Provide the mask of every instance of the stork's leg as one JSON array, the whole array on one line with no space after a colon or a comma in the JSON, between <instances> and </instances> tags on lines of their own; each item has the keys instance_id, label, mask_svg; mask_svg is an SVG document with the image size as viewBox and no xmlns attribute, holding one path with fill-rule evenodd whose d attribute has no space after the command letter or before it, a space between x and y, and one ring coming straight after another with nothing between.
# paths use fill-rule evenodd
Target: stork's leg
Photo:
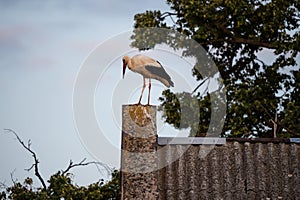
<instances>
[{"instance_id":1,"label":"stork's leg","mask_svg":"<svg viewBox=\"0 0 300 200\"><path fill-rule=\"evenodd\" d=\"M144 77L143 79L143 85L141 93L138 104L141 104L141 101L144 90L146 86L146 82Z\"/></svg>"},{"instance_id":2,"label":"stork's leg","mask_svg":"<svg viewBox=\"0 0 300 200\"><path fill-rule=\"evenodd\" d=\"M148 98L148 105L150 105L150 97L151 83L151 79L149 77L149 85Z\"/></svg>"}]
</instances>

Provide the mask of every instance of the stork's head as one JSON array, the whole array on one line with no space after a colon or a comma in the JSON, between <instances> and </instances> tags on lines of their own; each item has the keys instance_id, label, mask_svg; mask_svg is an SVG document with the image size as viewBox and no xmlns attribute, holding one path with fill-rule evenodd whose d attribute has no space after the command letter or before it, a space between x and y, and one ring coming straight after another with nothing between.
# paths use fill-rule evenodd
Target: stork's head
<instances>
[{"instance_id":1,"label":"stork's head","mask_svg":"<svg viewBox=\"0 0 300 200\"><path fill-rule=\"evenodd\" d=\"M127 56L124 56L122 60L123 64L123 79L125 74L126 68L127 67L130 60L130 57L126 55Z\"/></svg>"}]
</instances>

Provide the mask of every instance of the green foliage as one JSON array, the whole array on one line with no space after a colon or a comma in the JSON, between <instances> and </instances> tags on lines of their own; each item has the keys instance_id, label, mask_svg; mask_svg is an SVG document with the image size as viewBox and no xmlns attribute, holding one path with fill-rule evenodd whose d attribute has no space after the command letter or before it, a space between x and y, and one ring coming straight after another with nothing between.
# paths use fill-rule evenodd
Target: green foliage
<instances>
[{"instance_id":1,"label":"green foliage","mask_svg":"<svg viewBox=\"0 0 300 200\"><path fill-rule=\"evenodd\" d=\"M294 71L292 72L294 77L293 81L291 84L291 88L292 86L293 90L287 100L284 101L286 109L282 112L283 117L282 118L282 123L284 127L288 130L288 133L287 133L289 137L300 137L300 94L300 71L298 70L299 71Z\"/></svg>"},{"instance_id":2,"label":"green foliage","mask_svg":"<svg viewBox=\"0 0 300 200\"><path fill-rule=\"evenodd\" d=\"M33 187L33 180L30 178L26 178L23 183L16 182L10 187L6 188L6 193L4 190L0 195L1 199L27 200L38 199L44 200L45 199L54 199L61 200L59 199L74 200L95 199L99 200L116 199L120 199L120 176L119 171L116 170L112 172L112 180L105 183L103 179L86 187L78 186L72 182L72 174L63 174L60 172L55 173L57 174L52 175L48 181L49 185L46 189Z\"/></svg>"},{"instance_id":3,"label":"green foliage","mask_svg":"<svg viewBox=\"0 0 300 200\"><path fill-rule=\"evenodd\" d=\"M209 125L210 121L210 100L209 96L205 96L205 97L201 99L197 99L197 97L193 97L188 93L183 93L175 95L169 90L165 90L159 100L163 102L159 109L164 111L163 117L165 117L167 123L172 124L176 128L183 129L187 128L191 128L190 132L191 136L205 136L205 134L208 130ZM198 112L193 111L194 108L198 108L202 109ZM199 126L199 121L203 122L201 126Z\"/></svg>"},{"instance_id":4,"label":"green foliage","mask_svg":"<svg viewBox=\"0 0 300 200\"><path fill-rule=\"evenodd\" d=\"M299 137L300 130L299 115L299 81L300 21L300 1L296 0L255 0L251 1L221 0L212 0L208 1L198 0L166 0L172 12L149 11L135 15L135 31L132 37L133 41L132 46L142 49L154 48L158 44L164 43L175 49L184 48L184 56L194 55L195 51L176 39L176 35L165 35L161 34L153 35L150 30L139 34L140 28L150 27L167 28L186 35L187 39L192 38L204 47L216 64L226 88L227 105L226 119L223 127L222 135L229 137L271 137L275 134L279 137ZM211 99L207 92L201 92L194 96L188 93L175 94L168 90L163 92L161 99L165 120L177 128L191 128L191 135L204 136L211 122L210 116L211 112ZM201 82L212 76L201 72L201 66L210 67L202 60L198 60L192 72L196 79ZM182 110L188 110L191 116L185 116ZM266 52L273 55L271 59L264 56ZM172 20L174 24L167 24L168 19ZM220 109L223 104L219 98Z\"/></svg>"}]
</instances>

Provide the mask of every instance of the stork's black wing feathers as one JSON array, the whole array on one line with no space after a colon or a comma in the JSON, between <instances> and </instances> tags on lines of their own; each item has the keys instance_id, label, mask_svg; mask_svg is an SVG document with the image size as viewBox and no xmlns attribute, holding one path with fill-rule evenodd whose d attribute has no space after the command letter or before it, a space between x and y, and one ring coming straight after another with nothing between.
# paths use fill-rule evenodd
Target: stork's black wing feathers
<instances>
[{"instance_id":1,"label":"stork's black wing feathers","mask_svg":"<svg viewBox=\"0 0 300 200\"><path fill-rule=\"evenodd\" d=\"M154 66L148 65L145 66L145 69L156 75L161 77L165 79L169 82L171 86L174 86L174 84L171 79L171 78L167 73L160 63L157 60L157 63L159 63L161 67Z\"/></svg>"}]
</instances>

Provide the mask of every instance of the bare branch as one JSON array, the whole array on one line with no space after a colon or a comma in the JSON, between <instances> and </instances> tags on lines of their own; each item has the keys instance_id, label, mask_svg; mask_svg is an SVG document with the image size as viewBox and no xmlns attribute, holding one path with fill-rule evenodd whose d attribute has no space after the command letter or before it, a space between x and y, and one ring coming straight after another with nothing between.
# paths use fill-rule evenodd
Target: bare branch
<instances>
[{"instance_id":1,"label":"bare branch","mask_svg":"<svg viewBox=\"0 0 300 200\"><path fill-rule=\"evenodd\" d=\"M35 165L36 164L31 164L33 165L29 168L24 170L29 171L35 166Z\"/></svg>"},{"instance_id":2,"label":"bare branch","mask_svg":"<svg viewBox=\"0 0 300 200\"><path fill-rule=\"evenodd\" d=\"M15 174L16 169L15 169L11 172L10 173L11 180L15 186L16 183L17 181L18 180L13 178L13 176L14 172Z\"/></svg>"},{"instance_id":3,"label":"bare branch","mask_svg":"<svg viewBox=\"0 0 300 200\"><path fill-rule=\"evenodd\" d=\"M176 23L172 16L177 15L176 13L166 12L164 12L161 16L162 19L166 18L164 17L169 17L173 23L175 26L176 24Z\"/></svg>"},{"instance_id":4,"label":"bare branch","mask_svg":"<svg viewBox=\"0 0 300 200\"><path fill-rule=\"evenodd\" d=\"M5 189L9 187L4 183L6 182L0 182L0 189Z\"/></svg>"},{"instance_id":5,"label":"bare branch","mask_svg":"<svg viewBox=\"0 0 300 200\"><path fill-rule=\"evenodd\" d=\"M46 185L45 182L40 173L39 170L38 166L39 162L37 158L36 153L30 149L31 143L30 139L27 144L26 146L25 144L20 138L16 132L11 129L3 129L6 131L10 133L13 133L17 139L18 141L25 149L31 153L34 159L34 164L28 169L26 170L29 171L34 168L34 171L36 176L40 181L44 189L46 189Z\"/></svg>"},{"instance_id":6,"label":"bare branch","mask_svg":"<svg viewBox=\"0 0 300 200\"><path fill-rule=\"evenodd\" d=\"M111 169L111 168L105 164L100 162L93 161L89 162L85 162L86 160L86 158L83 159L83 160L78 163L75 163L75 165L71 159L68 166L63 172L62 170L62 175L64 175L68 173L72 168L82 166L86 166L92 164L94 164L97 168L100 173L101 171L99 167L100 166L104 167L107 172L112 170Z\"/></svg>"},{"instance_id":7,"label":"bare branch","mask_svg":"<svg viewBox=\"0 0 300 200\"><path fill-rule=\"evenodd\" d=\"M294 132L286 127L280 122L276 119L275 121L274 121L272 116L269 111L265 108L261 102L257 101L259 104L259 105L264 111L268 116L270 121L275 125L276 123L276 129L279 127L277 126L282 127L288 131L286 132L292 133L290 134L295 134Z\"/></svg>"},{"instance_id":8,"label":"bare branch","mask_svg":"<svg viewBox=\"0 0 300 200\"><path fill-rule=\"evenodd\" d=\"M169 12L165 12L161 14L162 19L163 18L167 16L172 16L173 14L173 16L178 14L176 13Z\"/></svg>"},{"instance_id":9,"label":"bare branch","mask_svg":"<svg viewBox=\"0 0 300 200\"><path fill-rule=\"evenodd\" d=\"M256 57L255 60L259 61L264 67L266 66L265 62L261 60Z\"/></svg>"},{"instance_id":10,"label":"bare branch","mask_svg":"<svg viewBox=\"0 0 300 200\"><path fill-rule=\"evenodd\" d=\"M30 150L31 143L31 140L29 138L28 143L27 145Z\"/></svg>"},{"instance_id":11,"label":"bare branch","mask_svg":"<svg viewBox=\"0 0 300 200\"><path fill-rule=\"evenodd\" d=\"M270 121L274 122L273 123L274 127L273 129L274 129L273 133L273 137L276 138L277 136L276 132L277 134L277 129L278 125L277 124L278 120L277 113L275 113L275 119Z\"/></svg>"},{"instance_id":12,"label":"bare branch","mask_svg":"<svg viewBox=\"0 0 300 200\"><path fill-rule=\"evenodd\" d=\"M192 94L200 87L209 79L207 78L206 78L193 90Z\"/></svg>"}]
</instances>

